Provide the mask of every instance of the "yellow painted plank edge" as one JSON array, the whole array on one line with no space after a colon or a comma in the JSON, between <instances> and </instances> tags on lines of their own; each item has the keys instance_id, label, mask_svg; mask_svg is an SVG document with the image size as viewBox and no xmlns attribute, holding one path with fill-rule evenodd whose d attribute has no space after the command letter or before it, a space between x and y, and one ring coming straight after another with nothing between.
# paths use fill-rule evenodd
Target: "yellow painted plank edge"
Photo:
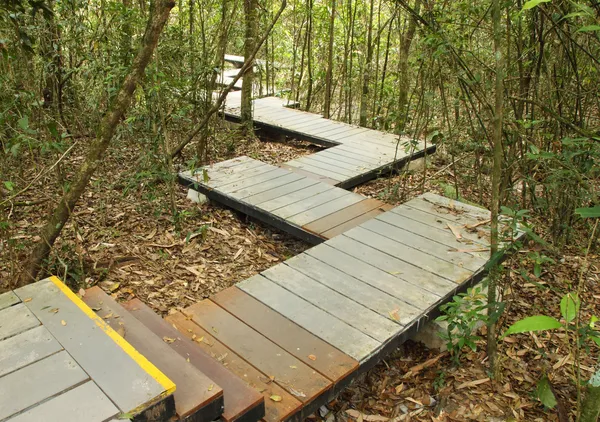
<instances>
[{"instance_id":1,"label":"yellow painted plank edge","mask_svg":"<svg viewBox=\"0 0 600 422\"><path fill-rule=\"evenodd\" d=\"M50 279L62 292L91 319L126 353L147 373L159 383L165 390L167 396L175 392L177 386L172 381L144 356L122 337L109 325L101 318L86 304L76 295L56 276L51 276Z\"/></svg>"}]
</instances>

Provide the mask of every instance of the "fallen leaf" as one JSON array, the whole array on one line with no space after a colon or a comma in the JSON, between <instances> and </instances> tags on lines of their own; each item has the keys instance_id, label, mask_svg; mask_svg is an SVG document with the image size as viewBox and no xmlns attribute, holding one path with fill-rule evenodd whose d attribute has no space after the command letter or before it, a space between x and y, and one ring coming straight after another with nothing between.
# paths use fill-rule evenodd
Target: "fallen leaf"
<instances>
[{"instance_id":1,"label":"fallen leaf","mask_svg":"<svg viewBox=\"0 0 600 422\"><path fill-rule=\"evenodd\" d=\"M61 320L61 325L66 326L67 324L65 320Z\"/></svg>"},{"instance_id":2,"label":"fallen leaf","mask_svg":"<svg viewBox=\"0 0 600 422\"><path fill-rule=\"evenodd\" d=\"M212 390L214 387L213 383L212 385L211 383L208 388L208 391L212 391Z\"/></svg>"},{"instance_id":3,"label":"fallen leaf","mask_svg":"<svg viewBox=\"0 0 600 422\"><path fill-rule=\"evenodd\" d=\"M364 421L371 422L386 422L390 420L390 418L380 415L372 415L364 414L360 412L357 410L352 409L348 409L347 411L346 409L346 415L347 414L353 418L358 420L361 419Z\"/></svg>"},{"instance_id":4,"label":"fallen leaf","mask_svg":"<svg viewBox=\"0 0 600 422\"><path fill-rule=\"evenodd\" d=\"M22 301L26 303L31 301L33 299L30 297L25 299Z\"/></svg>"},{"instance_id":5,"label":"fallen leaf","mask_svg":"<svg viewBox=\"0 0 600 422\"><path fill-rule=\"evenodd\" d=\"M169 338L171 337L164 336L163 339L164 342L170 344L174 342L176 340L173 338Z\"/></svg>"},{"instance_id":6,"label":"fallen leaf","mask_svg":"<svg viewBox=\"0 0 600 422\"><path fill-rule=\"evenodd\" d=\"M457 389L458 390L465 388L470 387L476 386L487 382L490 381L490 378L485 378L477 380L476 380L463 383L458 386Z\"/></svg>"},{"instance_id":7,"label":"fallen leaf","mask_svg":"<svg viewBox=\"0 0 600 422\"><path fill-rule=\"evenodd\" d=\"M111 313L107 314L105 317L104 315L104 319L108 319L112 317L113 315L113 313Z\"/></svg>"},{"instance_id":8,"label":"fallen leaf","mask_svg":"<svg viewBox=\"0 0 600 422\"><path fill-rule=\"evenodd\" d=\"M304 398L307 396L302 392L294 389L295 388L289 387L289 390L294 396Z\"/></svg>"},{"instance_id":9,"label":"fallen leaf","mask_svg":"<svg viewBox=\"0 0 600 422\"><path fill-rule=\"evenodd\" d=\"M308 355L308 358L313 361L316 361L317 357L316 356L311 354L312 355Z\"/></svg>"},{"instance_id":10,"label":"fallen leaf","mask_svg":"<svg viewBox=\"0 0 600 422\"><path fill-rule=\"evenodd\" d=\"M389 312L389 314L390 318L396 321L399 321L400 319L399 315L398 313L399 309L395 309Z\"/></svg>"},{"instance_id":11,"label":"fallen leaf","mask_svg":"<svg viewBox=\"0 0 600 422\"><path fill-rule=\"evenodd\" d=\"M447 227L451 230L453 234L456 238L458 240L462 239L462 236L457 228L448 223L447 222Z\"/></svg>"},{"instance_id":12,"label":"fallen leaf","mask_svg":"<svg viewBox=\"0 0 600 422\"><path fill-rule=\"evenodd\" d=\"M293 369L297 369L297 366L293 365L291 365L290 368Z\"/></svg>"},{"instance_id":13,"label":"fallen leaf","mask_svg":"<svg viewBox=\"0 0 600 422\"><path fill-rule=\"evenodd\" d=\"M270 399L275 402L280 402L282 401L282 397L278 395L272 395L271 394Z\"/></svg>"},{"instance_id":14,"label":"fallen leaf","mask_svg":"<svg viewBox=\"0 0 600 422\"><path fill-rule=\"evenodd\" d=\"M196 342L200 343L204 340L204 336L202 336L200 337L195 339Z\"/></svg>"},{"instance_id":15,"label":"fallen leaf","mask_svg":"<svg viewBox=\"0 0 600 422\"><path fill-rule=\"evenodd\" d=\"M59 312L59 308L54 308L52 309L48 312L57 313Z\"/></svg>"},{"instance_id":16,"label":"fallen leaf","mask_svg":"<svg viewBox=\"0 0 600 422\"><path fill-rule=\"evenodd\" d=\"M84 297L86 293L85 289L81 288L80 288L78 292L80 297Z\"/></svg>"},{"instance_id":17,"label":"fallen leaf","mask_svg":"<svg viewBox=\"0 0 600 422\"><path fill-rule=\"evenodd\" d=\"M401 383L395 387L395 393L397 394L401 394L405 387L403 383Z\"/></svg>"},{"instance_id":18,"label":"fallen leaf","mask_svg":"<svg viewBox=\"0 0 600 422\"><path fill-rule=\"evenodd\" d=\"M116 282L112 284L109 289L111 293L115 291L119 288L120 284L119 282Z\"/></svg>"}]
</instances>

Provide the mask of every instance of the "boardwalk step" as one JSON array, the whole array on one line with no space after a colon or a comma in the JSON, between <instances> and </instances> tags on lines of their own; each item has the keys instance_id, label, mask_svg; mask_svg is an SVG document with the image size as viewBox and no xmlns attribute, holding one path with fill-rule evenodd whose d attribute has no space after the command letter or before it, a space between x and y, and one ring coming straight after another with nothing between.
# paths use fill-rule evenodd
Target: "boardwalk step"
<instances>
[{"instance_id":1,"label":"boardwalk step","mask_svg":"<svg viewBox=\"0 0 600 422\"><path fill-rule=\"evenodd\" d=\"M177 387L174 394L176 414L179 420L204 422L219 418L223 410L223 391L217 384L192 365L183 357L174 351L167 343L171 339L158 337L148 328L98 287L93 287L87 290L83 300L118 333L173 381Z\"/></svg>"},{"instance_id":2,"label":"boardwalk step","mask_svg":"<svg viewBox=\"0 0 600 422\"><path fill-rule=\"evenodd\" d=\"M264 397L255 389L250 387L236 375L204 351L183 335L170 323L163 319L138 299L134 299L123 304L123 307L155 334L160 338L175 339L168 345L206 375L223 389L224 397L224 411L221 417L225 422L252 422L263 418L265 414Z\"/></svg>"}]
</instances>

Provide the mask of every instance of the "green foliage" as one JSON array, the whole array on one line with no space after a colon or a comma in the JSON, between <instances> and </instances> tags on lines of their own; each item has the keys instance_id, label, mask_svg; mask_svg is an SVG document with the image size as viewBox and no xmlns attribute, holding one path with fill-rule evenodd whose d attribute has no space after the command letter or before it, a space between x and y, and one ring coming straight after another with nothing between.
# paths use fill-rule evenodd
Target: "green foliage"
<instances>
[{"instance_id":1,"label":"green foliage","mask_svg":"<svg viewBox=\"0 0 600 422\"><path fill-rule=\"evenodd\" d=\"M550 385L549 379L545 375L538 383L536 389L536 396L540 401L546 408L554 408L557 403L556 399Z\"/></svg>"},{"instance_id":2,"label":"green foliage","mask_svg":"<svg viewBox=\"0 0 600 422\"><path fill-rule=\"evenodd\" d=\"M559 321L551 317L540 315L525 318L513 324L505 331L504 336L517 333L544 331L555 329L562 328L563 326Z\"/></svg>"}]
</instances>

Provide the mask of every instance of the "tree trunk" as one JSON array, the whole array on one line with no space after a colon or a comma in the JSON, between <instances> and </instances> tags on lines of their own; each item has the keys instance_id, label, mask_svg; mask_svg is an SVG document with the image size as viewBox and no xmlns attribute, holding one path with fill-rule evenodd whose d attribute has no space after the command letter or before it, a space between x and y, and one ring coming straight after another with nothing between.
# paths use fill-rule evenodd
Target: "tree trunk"
<instances>
[{"instance_id":1,"label":"tree trunk","mask_svg":"<svg viewBox=\"0 0 600 422\"><path fill-rule=\"evenodd\" d=\"M326 84L324 106L324 112L323 114L326 119L330 118L330 114L332 91L333 58L334 34L334 28L336 8L336 0L332 0L332 7L330 19L329 34L328 56L328 60L326 72Z\"/></svg>"},{"instance_id":2,"label":"tree trunk","mask_svg":"<svg viewBox=\"0 0 600 422\"><path fill-rule=\"evenodd\" d=\"M369 84L371 75L373 50L372 36L372 32L374 8L374 0L370 0L370 8L367 31L367 51L365 64L363 70L362 92L360 106L360 117L359 124L364 127L367 126L367 112L369 92Z\"/></svg>"},{"instance_id":3,"label":"tree trunk","mask_svg":"<svg viewBox=\"0 0 600 422\"><path fill-rule=\"evenodd\" d=\"M130 104L135 89L142 78L155 49L160 35L168 18L170 11L175 4L172 0L156 0L151 11L141 46L129 72L124 81L110 109L99 125L97 137L90 147L85 160L79 169L69 189L64 195L40 232L40 240L34 247L16 283L20 286L35 280L43 262L48 256L53 245L67 222L75 207L77 202L87 186L90 179L102 162L102 158L112 139L118 125Z\"/></svg>"},{"instance_id":4,"label":"tree trunk","mask_svg":"<svg viewBox=\"0 0 600 422\"><path fill-rule=\"evenodd\" d=\"M399 133L405 130L408 113L408 93L410 85L408 67L408 60L410 49L416 29L416 18L412 13L409 19L408 27L401 36L400 54L399 61L399 78L400 82L399 91L399 97L398 110L396 122L396 132ZM415 4L414 8L416 15L420 12L421 0L415 0Z\"/></svg>"},{"instance_id":5,"label":"tree trunk","mask_svg":"<svg viewBox=\"0 0 600 422\"><path fill-rule=\"evenodd\" d=\"M252 62L251 65L243 75L240 116L243 133L247 136L252 133L253 126L252 123L252 100L254 77L254 66ZM245 26L245 34L244 53L246 60L251 56L255 48L258 29L257 0L244 0Z\"/></svg>"},{"instance_id":6,"label":"tree trunk","mask_svg":"<svg viewBox=\"0 0 600 422\"><path fill-rule=\"evenodd\" d=\"M495 260L499 247L499 238L498 223L500 200L500 188L502 173L503 147L502 142L504 87L504 60L501 48L501 12L500 0L493 0L492 7L493 30L495 65L495 104L493 118L493 159L492 182L491 215L491 257ZM488 318L487 337L487 351L491 376L495 376L496 368L497 341L496 336L496 318ZM489 315L496 315L497 305L496 292L497 288L498 268L492 268L490 272L488 291L488 305Z\"/></svg>"},{"instance_id":7,"label":"tree trunk","mask_svg":"<svg viewBox=\"0 0 600 422\"><path fill-rule=\"evenodd\" d=\"M308 16L307 41L307 51L306 55L307 59L307 65L308 83L306 101L305 110L308 111L310 110L312 100L313 80L312 57L312 40L313 18L313 0L307 0L308 6L307 10Z\"/></svg>"}]
</instances>

